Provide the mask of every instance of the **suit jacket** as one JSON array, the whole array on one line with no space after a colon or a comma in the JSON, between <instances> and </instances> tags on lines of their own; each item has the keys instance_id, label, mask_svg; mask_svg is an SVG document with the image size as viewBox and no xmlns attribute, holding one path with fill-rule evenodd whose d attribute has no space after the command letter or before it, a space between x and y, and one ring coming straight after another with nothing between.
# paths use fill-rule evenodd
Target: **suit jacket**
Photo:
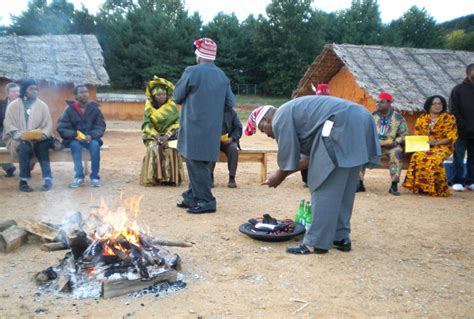
<instances>
[{"instance_id":1,"label":"suit jacket","mask_svg":"<svg viewBox=\"0 0 474 319\"><path fill-rule=\"evenodd\" d=\"M239 141L242 135L243 128L240 120L237 113L233 108L229 111L224 112L224 121L223 125L226 131L221 133L227 133L237 144L239 149L240 149L240 145Z\"/></svg>"},{"instance_id":2,"label":"suit jacket","mask_svg":"<svg viewBox=\"0 0 474 319\"><path fill-rule=\"evenodd\" d=\"M304 157L309 158L308 177L308 185L311 191L316 190L336 167L350 168L367 164L378 165L380 161L381 150L375 125L372 115L363 107L352 102L329 96L305 96L290 101L279 107L273 118L272 125L273 131L278 144L277 162L280 169L286 171L292 171L298 169L300 160ZM323 127L328 119L334 123L329 136L323 137L322 131Z\"/></svg>"},{"instance_id":3,"label":"suit jacket","mask_svg":"<svg viewBox=\"0 0 474 319\"><path fill-rule=\"evenodd\" d=\"M86 135L90 135L94 139L99 141L100 145L102 145L102 140L106 127L104 117L97 103L93 102L88 103L84 111L84 114L80 114L73 106L74 101L66 101L67 105L63 113L58 120L57 127L57 131L63 140L63 145L67 147L76 138L78 129L79 130Z\"/></svg>"},{"instance_id":4,"label":"suit jacket","mask_svg":"<svg viewBox=\"0 0 474 319\"><path fill-rule=\"evenodd\" d=\"M220 139L224 114L224 109L231 109L235 103L235 97L232 92L229 80L221 69L212 63L202 63L193 66L187 67L177 84L173 94L175 103L182 105L180 120L180 128L178 138L178 151L186 158L191 160L206 161L217 161L220 149Z\"/></svg>"}]
</instances>

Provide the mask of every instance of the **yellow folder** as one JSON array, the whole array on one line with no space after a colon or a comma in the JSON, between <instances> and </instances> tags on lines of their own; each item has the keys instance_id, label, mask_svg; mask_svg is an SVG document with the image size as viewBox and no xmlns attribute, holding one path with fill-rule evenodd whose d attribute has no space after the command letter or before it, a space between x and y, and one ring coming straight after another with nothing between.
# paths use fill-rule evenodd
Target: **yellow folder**
<instances>
[{"instance_id":1,"label":"yellow folder","mask_svg":"<svg viewBox=\"0 0 474 319\"><path fill-rule=\"evenodd\" d=\"M421 136L406 136L405 139L405 152L410 153L408 152L426 151L430 150L430 146L428 142L429 141L429 137L427 136L423 136L419 135Z\"/></svg>"},{"instance_id":2,"label":"yellow folder","mask_svg":"<svg viewBox=\"0 0 474 319\"><path fill-rule=\"evenodd\" d=\"M23 133L22 134L21 139L25 141L33 141L40 140L41 138L41 130L37 129L34 130L21 132Z\"/></svg>"}]
</instances>

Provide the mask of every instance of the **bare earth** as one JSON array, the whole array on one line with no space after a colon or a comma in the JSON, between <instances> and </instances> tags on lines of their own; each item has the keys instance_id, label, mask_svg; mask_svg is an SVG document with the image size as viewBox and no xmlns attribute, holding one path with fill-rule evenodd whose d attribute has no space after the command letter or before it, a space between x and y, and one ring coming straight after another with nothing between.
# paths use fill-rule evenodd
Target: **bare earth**
<instances>
[{"instance_id":1,"label":"bare earth","mask_svg":"<svg viewBox=\"0 0 474 319\"><path fill-rule=\"evenodd\" d=\"M66 188L73 175L72 163L53 163L54 187L50 193L40 192L40 170L36 166L31 184L35 192L28 194L19 192L17 179L0 178L1 220L16 219L18 223L33 218L56 223L73 211L86 212L102 198L112 207L120 196L143 196L138 224L149 227L150 234L163 239L188 240L197 243L191 248L170 248L182 257L184 278L188 285L185 289L165 297L144 296L139 298L124 296L109 300L97 299L76 300L67 295L38 295L32 277L36 272L56 264L66 251L46 253L39 250L39 242L31 241L13 253L0 255L0 318L106 318L225 318L248 317L257 318L318 317L361 318L372 317L413 318L450 318L474 316L474 271L473 234L474 192L455 193L450 198L434 198L409 194L403 190L400 198L388 194L389 176L386 170L368 170L366 181L367 192L357 195L352 221L353 252L345 253L334 250L325 255L296 256L285 254L285 248L298 242L270 243L255 241L238 232L238 226L251 218L267 213L279 218L293 217L300 199L310 199L307 188L303 187L299 175L292 176L276 189L259 186L259 166L255 163L241 164L237 173L238 189L227 189L227 169L224 163L218 164L216 170L217 187L213 191L218 200L217 214L193 216L176 207L176 202L187 186L145 188L137 184L144 149L138 132L113 131L106 134L105 141L111 148L102 155L102 188L93 190L89 185L74 191ZM260 134L253 137L243 137L243 147L276 147L275 142ZM139 129L138 122L112 122L107 127L118 129ZM269 172L276 168L275 157L269 163Z\"/></svg>"}]
</instances>

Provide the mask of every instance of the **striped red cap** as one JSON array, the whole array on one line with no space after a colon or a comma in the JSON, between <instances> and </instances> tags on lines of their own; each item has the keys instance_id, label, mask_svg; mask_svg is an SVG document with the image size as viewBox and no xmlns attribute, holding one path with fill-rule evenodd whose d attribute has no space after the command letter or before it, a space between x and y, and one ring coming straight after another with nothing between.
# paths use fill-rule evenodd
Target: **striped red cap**
<instances>
[{"instance_id":1,"label":"striped red cap","mask_svg":"<svg viewBox=\"0 0 474 319\"><path fill-rule=\"evenodd\" d=\"M216 57L217 47L216 43L211 39L209 38L201 38L195 41L194 42L195 50L195 54L200 57L206 59L211 60L215 60Z\"/></svg>"}]
</instances>

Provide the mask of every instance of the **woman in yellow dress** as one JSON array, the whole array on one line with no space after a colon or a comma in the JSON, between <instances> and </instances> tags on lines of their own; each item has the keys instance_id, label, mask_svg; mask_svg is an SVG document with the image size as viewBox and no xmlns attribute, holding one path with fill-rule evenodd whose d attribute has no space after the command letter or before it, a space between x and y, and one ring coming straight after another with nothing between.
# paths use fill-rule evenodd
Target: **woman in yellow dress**
<instances>
[{"instance_id":1,"label":"woman in yellow dress","mask_svg":"<svg viewBox=\"0 0 474 319\"><path fill-rule=\"evenodd\" d=\"M172 96L174 89L174 85L168 80L154 76L152 80L147 83L146 90L147 99L144 111L144 118L142 126L143 140L146 147L146 153L143 161L140 178L140 184L146 186L161 185L166 185L179 186L184 178L184 172L182 159L175 146L169 145L177 138L179 126L179 112L175 104L172 100Z\"/></svg>"},{"instance_id":2,"label":"woman in yellow dress","mask_svg":"<svg viewBox=\"0 0 474 319\"><path fill-rule=\"evenodd\" d=\"M415 152L411 158L403 186L415 193L426 193L432 196L450 196L449 192L447 178L443 162L453 153L453 146L457 138L457 130L454 116L446 112L447 106L446 100L442 96L436 95L428 98L423 106L426 112L417 119L415 129L415 135L425 135L429 137L430 151L425 151Z\"/></svg>"}]
</instances>

